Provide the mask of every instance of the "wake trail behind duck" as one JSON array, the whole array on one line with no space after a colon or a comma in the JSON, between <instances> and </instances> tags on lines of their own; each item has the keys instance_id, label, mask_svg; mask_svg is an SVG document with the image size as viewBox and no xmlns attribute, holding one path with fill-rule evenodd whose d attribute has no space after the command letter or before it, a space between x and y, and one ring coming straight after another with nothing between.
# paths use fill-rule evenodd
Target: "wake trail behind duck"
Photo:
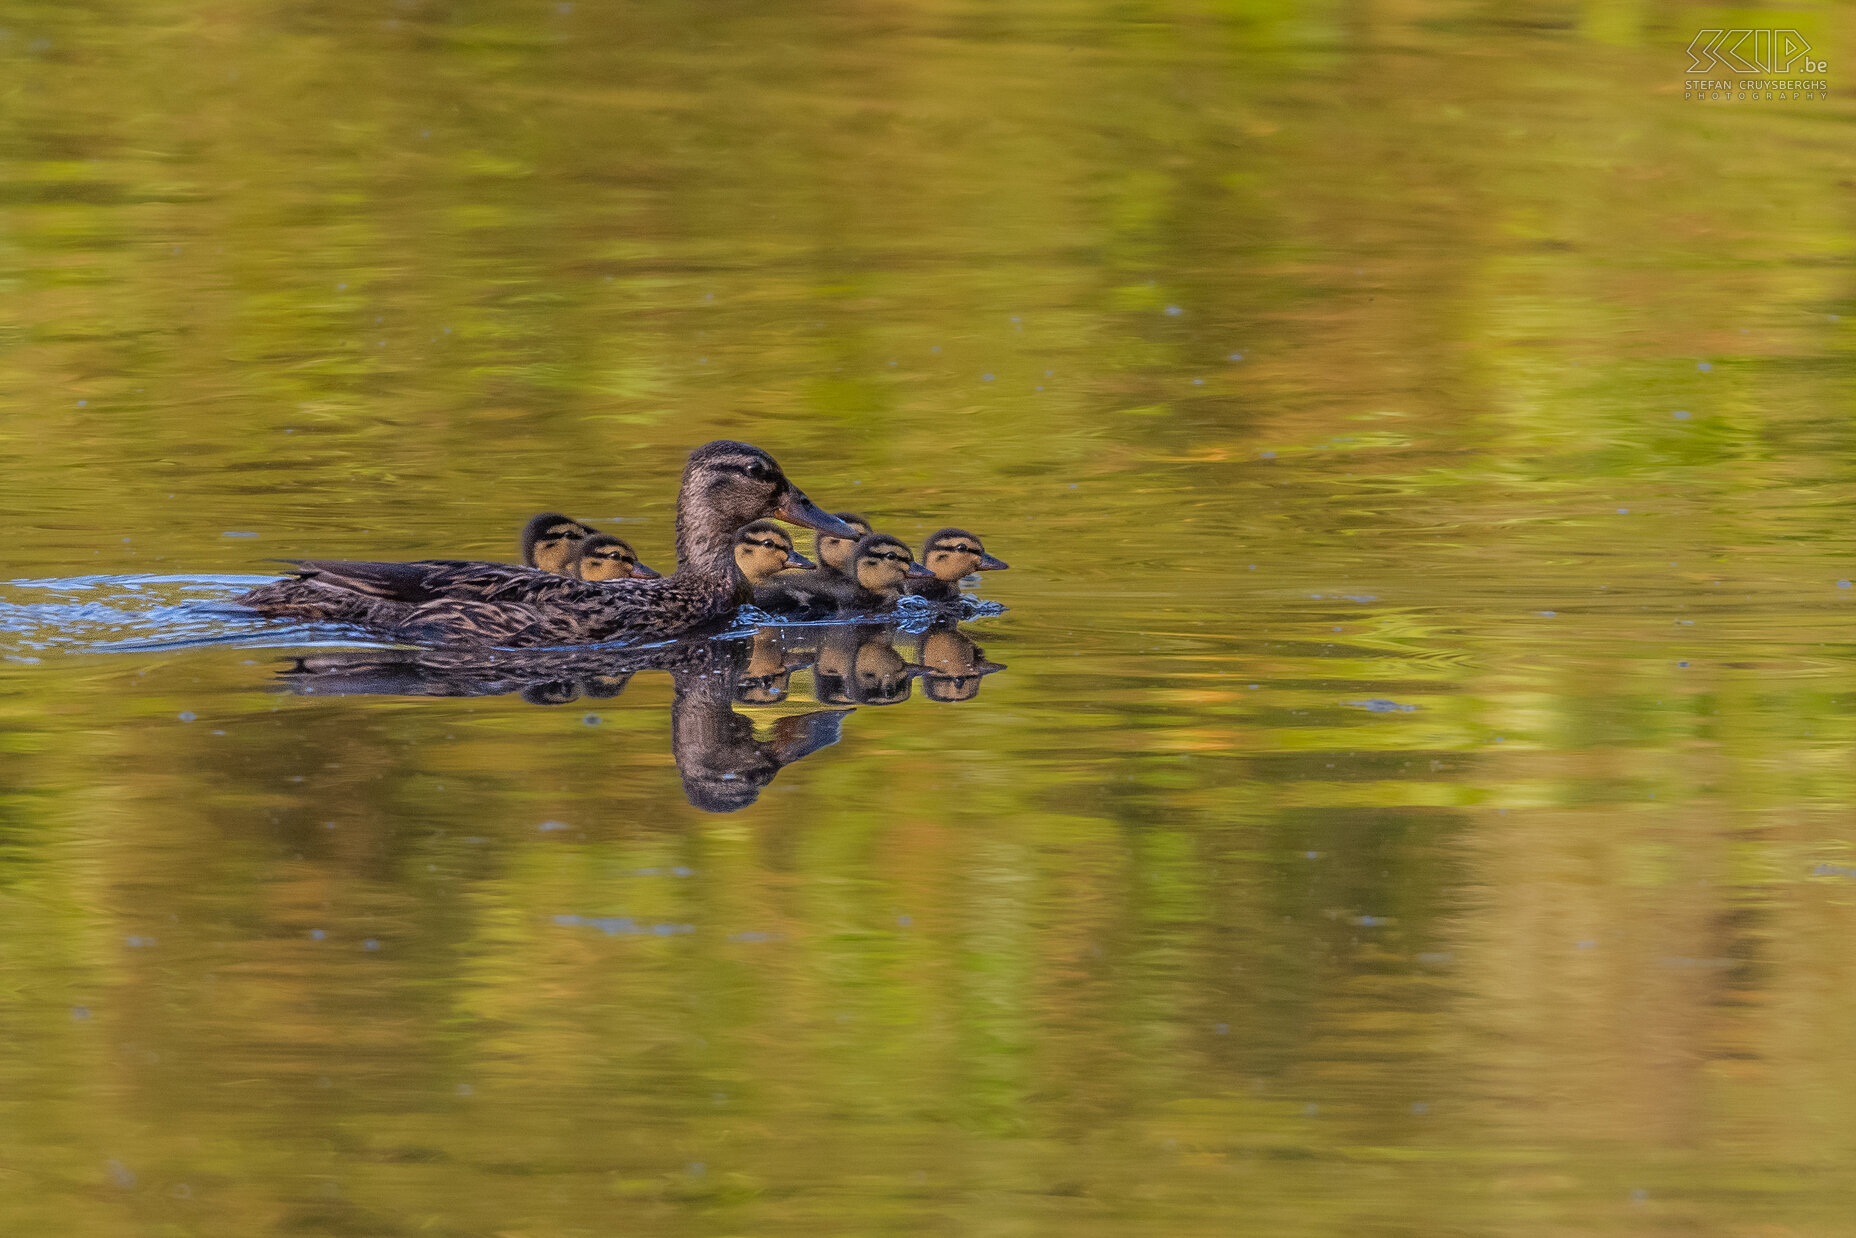
<instances>
[{"instance_id":1,"label":"wake trail behind duck","mask_svg":"<svg viewBox=\"0 0 1856 1238\"><path fill-rule=\"evenodd\" d=\"M217 645L260 647L371 643L358 633L326 625L282 625L232 606L230 601L274 576L211 574L179 575L134 574L14 580L0 584L0 657L13 662L35 662L37 654L158 651Z\"/></svg>"}]
</instances>

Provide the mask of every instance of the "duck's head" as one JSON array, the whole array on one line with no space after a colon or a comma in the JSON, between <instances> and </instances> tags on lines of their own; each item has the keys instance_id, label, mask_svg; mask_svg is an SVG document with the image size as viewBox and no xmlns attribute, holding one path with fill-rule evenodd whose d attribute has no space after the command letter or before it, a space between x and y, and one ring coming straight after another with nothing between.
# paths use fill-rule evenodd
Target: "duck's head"
<instances>
[{"instance_id":1,"label":"duck's head","mask_svg":"<svg viewBox=\"0 0 1856 1238\"><path fill-rule=\"evenodd\" d=\"M816 538L815 552L821 564L848 575L846 564L858 540L874 531L869 522L860 515L849 512L835 513L837 519L856 530L856 535L848 538L820 532Z\"/></svg>"},{"instance_id":2,"label":"duck's head","mask_svg":"<svg viewBox=\"0 0 1856 1238\"><path fill-rule=\"evenodd\" d=\"M564 569L565 573L587 581L610 581L628 579L656 579L661 574L641 563L633 549L623 540L608 534L597 534L581 541Z\"/></svg>"},{"instance_id":3,"label":"duck's head","mask_svg":"<svg viewBox=\"0 0 1856 1238\"><path fill-rule=\"evenodd\" d=\"M875 593L898 594L906 578L927 579L932 573L913 561L912 553L906 544L894 537L884 534L869 534L857 542L847 562L847 573L863 588Z\"/></svg>"},{"instance_id":4,"label":"duck's head","mask_svg":"<svg viewBox=\"0 0 1856 1238\"><path fill-rule=\"evenodd\" d=\"M683 478L680 507L705 530L705 537L719 526L731 532L756 520L776 518L838 536L848 536L853 531L841 521L817 507L785 475L769 453L740 442L721 440L708 443L691 453Z\"/></svg>"},{"instance_id":5,"label":"duck's head","mask_svg":"<svg viewBox=\"0 0 1856 1238\"><path fill-rule=\"evenodd\" d=\"M811 561L795 552L791 536L770 520L758 520L737 531L734 546L735 562L750 585L757 587L782 571L791 568L808 568L814 566Z\"/></svg>"},{"instance_id":6,"label":"duck's head","mask_svg":"<svg viewBox=\"0 0 1856 1238\"><path fill-rule=\"evenodd\" d=\"M921 562L936 578L945 583L953 583L972 573L1007 569L1009 564L985 552L982 542L975 534L958 528L944 528L925 541Z\"/></svg>"},{"instance_id":7,"label":"duck's head","mask_svg":"<svg viewBox=\"0 0 1856 1238\"><path fill-rule=\"evenodd\" d=\"M544 513L531 518L522 532L523 562L528 566L558 574L565 574L567 564L578 548L580 541L597 533L591 526L557 513Z\"/></svg>"}]
</instances>

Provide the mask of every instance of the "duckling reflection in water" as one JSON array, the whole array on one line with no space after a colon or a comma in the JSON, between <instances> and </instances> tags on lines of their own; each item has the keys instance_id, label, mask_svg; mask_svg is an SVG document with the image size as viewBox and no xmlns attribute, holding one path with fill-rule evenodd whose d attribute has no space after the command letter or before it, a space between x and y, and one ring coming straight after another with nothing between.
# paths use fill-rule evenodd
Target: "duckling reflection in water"
<instances>
[{"instance_id":1,"label":"duckling reflection in water","mask_svg":"<svg viewBox=\"0 0 1856 1238\"><path fill-rule=\"evenodd\" d=\"M909 698L911 680L923 668L904 659L892 644L893 630L878 624L833 627L822 634L813 670L814 695L821 704L886 705L901 703Z\"/></svg>"},{"instance_id":2,"label":"duckling reflection in water","mask_svg":"<svg viewBox=\"0 0 1856 1238\"><path fill-rule=\"evenodd\" d=\"M922 635L917 654L921 686L925 697L934 701L948 703L972 700L978 693L981 679L986 675L1007 669L1004 665L987 660L983 651L951 621L936 624Z\"/></svg>"},{"instance_id":3,"label":"duckling reflection in water","mask_svg":"<svg viewBox=\"0 0 1856 1238\"><path fill-rule=\"evenodd\" d=\"M755 603L771 613L798 618L821 618L837 615L871 613L894 607L907 581L932 579L932 574L914 562L911 550L897 538L883 534L869 534L858 541L846 562L846 575L828 574L822 569L777 579L755 594Z\"/></svg>"},{"instance_id":4,"label":"duckling reflection in water","mask_svg":"<svg viewBox=\"0 0 1856 1238\"><path fill-rule=\"evenodd\" d=\"M584 697L591 699L611 699L617 697L629 682L633 673L628 671L621 674L608 675L594 674L576 680L555 680L529 684L520 690L521 698L531 704L550 706L566 705Z\"/></svg>"},{"instance_id":5,"label":"duckling reflection in water","mask_svg":"<svg viewBox=\"0 0 1856 1238\"><path fill-rule=\"evenodd\" d=\"M558 513L542 513L532 518L524 528L521 536L522 560L526 566L557 574L567 575L567 565L574 556L583 540L596 535L599 531L587 524Z\"/></svg>"},{"instance_id":6,"label":"duckling reflection in water","mask_svg":"<svg viewBox=\"0 0 1856 1238\"><path fill-rule=\"evenodd\" d=\"M1009 564L987 553L980 539L968 531L956 528L945 528L932 535L924 544L921 562L932 576L932 580L909 580L907 593L933 601L947 601L960 597L962 578L977 572L1007 570Z\"/></svg>"},{"instance_id":7,"label":"duckling reflection in water","mask_svg":"<svg viewBox=\"0 0 1856 1238\"><path fill-rule=\"evenodd\" d=\"M757 737L753 720L732 710L732 700L748 658L746 642L697 639L637 651L598 651L334 650L296 658L281 674L287 688L303 695L394 694L432 696L486 696L518 692L537 703L564 703L582 690L594 697L593 685L623 685L637 670L661 669L671 674L675 693L671 708L671 748L689 803L707 812L732 812L752 804L782 768L840 740L845 709L829 709L785 716L773 722L765 738Z\"/></svg>"},{"instance_id":8,"label":"duckling reflection in water","mask_svg":"<svg viewBox=\"0 0 1856 1238\"><path fill-rule=\"evenodd\" d=\"M737 686L736 698L741 704L760 705L777 703L787 698L793 671L813 663L814 657L811 653L793 649L790 645L793 629L779 626L768 626L757 629L752 638L749 657Z\"/></svg>"},{"instance_id":9,"label":"duckling reflection in water","mask_svg":"<svg viewBox=\"0 0 1856 1238\"><path fill-rule=\"evenodd\" d=\"M585 581L607 581L627 579L659 579L661 574L640 562L636 553L628 543L610 534L596 534L582 540L564 566L561 574Z\"/></svg>"}]
</instances>

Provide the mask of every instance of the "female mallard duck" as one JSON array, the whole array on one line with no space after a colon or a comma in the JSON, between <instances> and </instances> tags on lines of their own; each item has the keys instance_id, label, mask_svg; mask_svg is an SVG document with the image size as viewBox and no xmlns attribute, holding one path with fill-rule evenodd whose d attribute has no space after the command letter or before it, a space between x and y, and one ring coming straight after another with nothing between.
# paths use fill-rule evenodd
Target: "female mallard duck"
<instances>
[{"instance_id":1,"label":"female mallard duck","mask_svg":"<svg viewBox=\"0 0 1856 1238\"><path fill-rule=\"evenodd\" d=\"M910 581L907 593L933 601L946 601L961 596L960 580L971 573L1007 569L1010 565L985 552L980 539L970 532L955 528L945 528L932 535L924 544L921 562L933 576L932 580Z\"/></svg>"},{"instance_id":2,"label":"female mallard duck","mask_svg":"<svg viewBox=\"0 0 1856 1238\"><path fill-rule=\"evenodd\" d=\"M751 589L756 589L781 572L790 569L809 569L816 565L795 551L791 537L773 521L759 520L737 531L733 551L736 564Z\"/></svg>"},{"instance_id":3,"label":"female mallard duck","mask_svg":"<svg viewBox=\"0 0 1856 1238\"><path fill-rule=\"evenodd\" d=\"M555 574L570 574L566 567L585 539L596 535L599 531L587 524L557 513L543 513L532 518L525 526L521 536L522 560L525 565Z\"/></svg>"},{"instance_id":4,"label":"female mallard duck","mask_svg":"<svg viewBox=\"0 0 1856 1238\"><path fill-rule=\"evenodd\" d=\"M609 581L625 579L659 579L661 574L640 562L635 552L628 543L610 534L595 534L582 540L564 566L561 574L585 581Z\"/></svg>"},{"instance_id":5,"label":"female mallard duck","mask_svg":"<svg viewBox=\"0 0 1856 1238\"><path fill-rule=\"evenodd\" d=\"M857 541L846 559L842 575L821 569L775 580L755 591L754 603L768 612L792 617L815 618L880 610L895 605L907 580L932 578L932 574L915 562L906 544L886 534L870 534Z\"/></svg>"},{"instance_id":6,"label":"female mallard duck","mask_svg":"<svg viewBox=\"0 0 1856 1238\"><path fill-rule=\"evenodd\" d=\"M684 472L677 502L677 571L658 580L582 581L511 565L296 561L297 577L259 587L238 602L268 616L359 624L393 640L515 647L551 646L667 638L713 624L751 596L733 555L736 530L754 520L776 516L840 537L851 529L813 504L763 450L738 442L715 441L693 451Z\"/></svg>"}]
</instances>

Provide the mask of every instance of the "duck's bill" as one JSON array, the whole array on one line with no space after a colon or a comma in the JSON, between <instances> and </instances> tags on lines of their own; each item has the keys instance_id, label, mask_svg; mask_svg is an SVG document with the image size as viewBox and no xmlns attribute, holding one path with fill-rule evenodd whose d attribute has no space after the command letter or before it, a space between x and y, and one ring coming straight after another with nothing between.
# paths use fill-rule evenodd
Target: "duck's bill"
<instances>
[{"instance_id":1,"label":"duck's bill","mask_svg":"<svg viewBox=\"0 0 1856 1238\"><path fill-rule=\"evenodd\" d=\"M786 569L812 569L817 565L811 560L795 551L787 551Z\"/></svg>"},{"instance_id":2,"label":"duck's bill","mask_svg":"<svg viewBox=\"0 0 1856 1238\"><path fill-rule=\"evenodd\" d=\"M780 498L775 513L780 519L814 529L829 536L855 541L862 536L851 526L819 508L797 489L788 489Z\"/></svg>"},{"instance_id":3,"label":"duck's bill","mask_svg":"<svg viewBox=\"0 0 1856 1238\"><path fill-rule=\"evenodd\" d=\"M983 554L974 570L978 571L1007 570L1010 565L1004 561L990 554Z\"/></svg>"},{"instance_id":4,"label":"duck's bill","mask_svg":"<svg viewBox=\"0 0 1856 1238\"><path fill-rule=\"evenodd\" d=\"M912 562L905 573L906 578L919 579L935 579L935 574L920 564Z\"/></svg>"},{"instance_id":5,"label":"duck's bill","mask_svg":"<svg viewBox=\"0 0 1856 1238\"><path fill-rule=\"evenodd\" d=\"M635 579L661 579L661 573L641 563L635 563L631 569L630 576Z\"/></svg>"}]
</instances>

